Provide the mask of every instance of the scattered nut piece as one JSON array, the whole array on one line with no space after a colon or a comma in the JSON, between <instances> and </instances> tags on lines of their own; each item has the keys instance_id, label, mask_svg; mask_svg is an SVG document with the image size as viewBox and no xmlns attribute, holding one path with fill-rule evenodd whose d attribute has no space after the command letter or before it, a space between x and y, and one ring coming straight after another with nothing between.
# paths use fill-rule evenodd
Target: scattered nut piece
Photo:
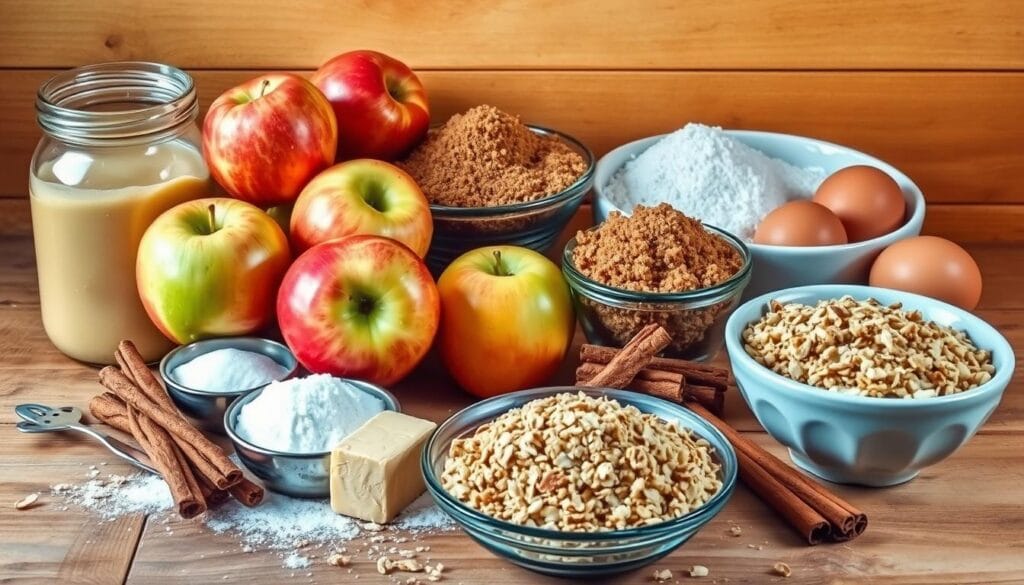
<instances>
[{"instance_id":1,"label":"scattered nut piece","mask_svg":"<svg viewBox=\"0 0 1024 585\"><path fill-rule=\"evenodd\" d=\"M729 532L731 536L736 537L738 537L742 535L742 529L739 525L734 525L729 528Z\"/></svg>"},{"instance_id":2,"label":"scattered nut piece","mask_svg":"<svg viewBox=\"0 0 1024 585\"><path fill-rule=\"evenodd\" d=\"M37 502L39 497L38 493L33 493L25 497L20 500L14 505L17 510L25 510L30 508L34 506Z\"/></svg>"},{"instance_id":3,"label":"scattered nut piece","mask_svg":"<svg viewBox=\"0 0 1024 585\"><path fill-rule=\"evenodd\" d=\"M776 562L772 568L772 572L776 575L784 577L791 577L792 571L789 565L783 562Z\"/></svg>"},{"instance_id":4,"label":"scattered nut piece","mask_svg":"<svg viewBox=\"0 0 1024 585\"><path fill-rule=\"evenodd\" d=\"M392 561L386 557L382 556L377 560L376 567L379 574L385 575L389 574L393 566Z\"/></svg>"},{"instance_id":5,"label":"scattered nut piece","mask_svg":"<svg viewBox=\"0 0 1024 585\"><path fill-rule=\"evenodd\" d=\"M371 532L379 532L384 530L384 526L380 524L373 522L360 523L360 527L365 530Z\"/></svg>"},{"instance_id":6,"label":"scattered nut piece","mask_svg":"<svg viewBox=\"0 0 1024 585\"><path fill-rule=\"evenodd\" d=\"M336 553L331 555L328 559L328 564L339 567L345 567L349 566L351 562L351 558L346 555Z\"/></svg>"},{"instance_id":7,"label":"scattered nut piece","mask_svg":"<svg viewBox=\"0 0 1024 585\"><path fill-rule=\"evenodd\" d=\"M690 577L705 577L709 575L709 570L706 566L700 565L694 565L690 568L689 573Z\"/></svg>"},{"instance_id":8,"label":"scattered nut piece","mask_svg":"<svg viewBox=\"0 0 1024 585\"><path fill-rule=\"evenodd\" d=\"M655 569L652 577L655 582L662 583L670 580L673 578L673 574L671 570L666 569L660 570Z\"/></svg>"},{"instance_id":9,"label":"scattered nut piece","mask_svg":"<svg viewBox=\"0 0 1024 585\"><path fill-rule=\"evenodd\" d=\"M402 559L397 561L392 562L392 567L397 570L404 572L424 572L424 565L415 559Z\"/></svg>"}]
</instances>

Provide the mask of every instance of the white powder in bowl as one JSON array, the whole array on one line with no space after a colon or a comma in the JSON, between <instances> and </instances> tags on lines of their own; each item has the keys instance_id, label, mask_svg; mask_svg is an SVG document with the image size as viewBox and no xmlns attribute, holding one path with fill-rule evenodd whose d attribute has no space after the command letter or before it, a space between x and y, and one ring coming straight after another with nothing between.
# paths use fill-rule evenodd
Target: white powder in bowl
<instances>
[{"instance_id":1,"label":"white powder in bowl","mask_svg":"<svg viewBox=\"0 0 1024 585\"><path fill-rule=\"evenodd\" d=\"M231 348L223 348L200 355L174 368L170 374L174 381L184 387L211 392L236 392L256 388L282 378L288 374L288 370L268 356L259 353Z\"/></svg>"},{"instance_id":2,"label":"white powder in bowl","mask_svg":"<svg viewBox=\"0 0 1024 585\"><path fill-rule=\"evenodd\" d=\"M611 202L628 213L637 204L653 206L664 201L688 215L729 232L746 241L750 241L757 226L767 213L790 200L810 197L825 175L822 169L813 168L803 169L771 157L729 136L720 128L691 123L660 140L628 162L610 180L605 190Z\"/></svg>"},{"instance_id":3,"label":"white powder in bowl","mask_svg":"<svg viewBox=\"0 0 1024 585\"><path fill-rule=\"evenodd\" d=\"M262 448L291 453L318 453L328 451L367 420L385 409L384 401L347 382L326 374L317 374L270 384L255 398L240 409L235 430L245 440Z\"/></svg>"}]
</instances>

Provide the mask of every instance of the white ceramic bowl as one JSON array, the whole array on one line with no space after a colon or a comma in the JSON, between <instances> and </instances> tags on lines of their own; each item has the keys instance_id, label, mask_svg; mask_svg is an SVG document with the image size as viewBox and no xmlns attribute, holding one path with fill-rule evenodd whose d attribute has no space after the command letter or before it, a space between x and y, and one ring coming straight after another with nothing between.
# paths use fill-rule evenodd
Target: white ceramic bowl
<instances>
[{"instance_id":1,"label":"white ceramic bowl","mask_svg":"<svg viewBox=\"0 0 1024 585\"><path fill-rule=\"evenodd\" d=\"M777 158L799 167L819 167L829 174L851 165L870 165L885 171L900 185L907 203L906 222L893 232L870 240L844 245L813 247L790 247L747 244L753 259L753 275L743 297L748 299L769 291L811 284L865 283L872 262L883 249L897 241L920 233L925 216L925 202L921 190L903 173L891 165L864 153L842 146L810 138L769 132L726 130L727 134L773 158ZM598 161L595 171L593 212L596 224L602 222L612 210L629 214L633 210L619 208L607 197L606 188L612 176L628 161L644 151L665 135L638 140L616 148Z\"/></svg>"},{"instance_id":2,"label":"white ceramic bowl","mask_svg":"<svg viewBox=\"0 0 1024 585\"><path fill-rule=\"evenodd\" d=\"M736 381L744 400L770 435L788 448L795 464L829 481L874 486L894 485L912 479L923 469L951 455L977 431L997 407L1014 371L1014 352L1008 342L995 328L968 312L933 299L899 291L864 286L822 285L788 289L754 298L736 309L726 325L726 346ZM759 364L744 351L741 335L746 326L764 316L769 300L813 304L822 299L839 298L846 293L858 299L873 298L884 304L899 302L907 309L921 310L924 318L966 332L979 348L991 351L995 372L992 379L979 387L953 395L922 399L888 399L839 394L794 381Z\"/></svg>"}]
</instances>

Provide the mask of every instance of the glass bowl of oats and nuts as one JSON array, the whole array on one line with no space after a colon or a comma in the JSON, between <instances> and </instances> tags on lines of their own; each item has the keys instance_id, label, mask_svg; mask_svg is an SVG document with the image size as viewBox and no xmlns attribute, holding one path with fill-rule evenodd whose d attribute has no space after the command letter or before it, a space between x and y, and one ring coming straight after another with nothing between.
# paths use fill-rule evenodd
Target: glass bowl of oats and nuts
<instances>
[{"instance_id":1,"label":"glass bowl of oats and nuts","mask_svg":"<svg viewBox=\"0 0 1024 585\"><path fill-rule=\"evenodd\" d=\"M725 323L732 310L740 304L741 296L751 276L751 258L747 247L732 234L702 223L663 203L654 207L637 206L629 217L614 211L604 223L576 235L566 246L563 256L563 273L571 289L580 324L589 342L600 345L621 347L646 325L653 323L661 325L673 338L664 352L666 356L699 361L712 359L722 347Z\"/></svg>"},{"instance_id":2,"label":"glass bowl of oats and nuts","mask_svg":"<svg viewBox=\"0 0 1024 585\"><path fill-rule=\"evenodd\" d=\"M725 437L707 422L680 405L629 391L556 387L516 392L481 401L452 416L436 430L424 449L421 463L429 494L476 541L496 555L536 572L566 577L580 577L628 571L656 561L685 543L724 507L735 486L738 468L735 453Z\"/></svg>"},{"instance_id":3,"label":"glass bowl of oats and nuts","mask_svg":"<svg viewBox=\"0 0 1024 585\"><path fill-rule=\"evenodd\" d=\"M787 447L795 464L829 481L874 486L895 485L912 479L924 468L944 460L972 437L997 407L1014 371L1014 353L1009 343L995 328L971 313L928 297L876 287L844 285L815 285L776 291L751 300L736 309L726 325L726 344L736 382L745 401L770 435Z\"/></svg>"}]
</instances>

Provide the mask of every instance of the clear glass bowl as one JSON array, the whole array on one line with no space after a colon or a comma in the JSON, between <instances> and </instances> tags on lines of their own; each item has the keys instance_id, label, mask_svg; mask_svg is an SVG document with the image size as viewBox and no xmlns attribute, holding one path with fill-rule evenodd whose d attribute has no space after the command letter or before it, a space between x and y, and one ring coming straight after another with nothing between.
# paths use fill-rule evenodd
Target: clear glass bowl
<instances>
[{"instance_id":1,"label":"clear glass bowl","mask_svg":"<svg viewBox=\"0 0 1024 585\"><path fill-rule=\"evenodd\" d=\"M564 577L581 577L615 573L635 569L660 559L683 544L720 512L732 494L736 482L738 466L734 450L725 437L711 425L684 407L658 398L622 390L567 387L550 387L505 394L476 403L457 413L438 427L425 446L421 462L427 489L437 504L457 522L471 538L497 556L534 571ZM592 396L607 396L688 429L709 442L721 467L722 487L706 504L684 516L660 523L633 529L593 533L560 531L522 526L493 518L470 507L449 494L441 485L440 479L452 440L472 434L481 425L508 411L532 400L563 392L583 391Z\"/></svg>"},{"instance_id":2,"label":"clear glass bowl","mask_svg":"<svg viewBox=\"0 0 1024 585\"><path fill-rule=\"evenodd\" d=\"M722 348L724 340L724 328L729 315L739 305L744 289L750 280L752 263L750 254L744 243L732 234L710 225L704 225L706 230L721 237L740 253L744 263L736 274L725 281L712 287L677 293L660 293L625 290L600 283L585 276L575 266L571 255L576 245L575 237L568 243L563 253L563 272L571 289L578 319L590 343L620 348L646 325L656 322L668 331L673 340L663 354L667 356L699 361L712 359Z\"/></svg>"},{"instance_id":3,"label":"clear glass bowl","mask_svg":"<svg viewBox=\"0 0 1024 585\"><path fill-rule=\"evenodd\" d=\"M434 228L433 238L426 260L432 271L439 274L453 260L465 252L479 247L495 245L513 245L525 247L544 253L548 251L593 185L594 156L586 146L569 135L539 126L528 125L529 129L539 135L556 137L583 157L587 166L579 178L565 190L542 199L520 203L489 207L459 207L430 204Z\"/></svg>"}]
</instances>

